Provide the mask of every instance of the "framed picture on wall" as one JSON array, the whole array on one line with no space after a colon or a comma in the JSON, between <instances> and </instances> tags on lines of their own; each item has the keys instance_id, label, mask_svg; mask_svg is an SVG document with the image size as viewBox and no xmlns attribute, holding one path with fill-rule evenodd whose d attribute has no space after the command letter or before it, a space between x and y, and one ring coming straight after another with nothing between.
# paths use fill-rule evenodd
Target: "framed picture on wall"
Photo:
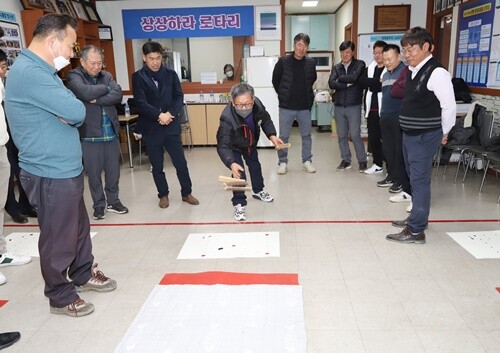
<instances>
[{"instance_id":1,"label":"framed picture on wall","mask_svg":"<svg viewBox=\"0 0 500 353\"><path fill-rule=\"evenodd\" d=\"M74 16L70 7L68 7L68 5L65 0L53 0L55 7L57 13L71 15L69 16Z\"/></svg>"},{"instance_id":2,"label":"framed picture on wall","mask_svg":"<svg viewBox=\"0 0 500 353\"><path fill-rule=\"evenodd\" d=\"M92 4L88 3L85 3L83 4L87 13L89 20L92 21L97 22L102 24L102 22L95 8Z\"/></svg>"},{"instance_id":3,"label":"framed picture on wall","mask_svg":"<svg viewBox=\"0 0 500 353\"><path fill-rule=\"evenodd\" d=\"M113 40L112 29L110 26L99 26L99 39L104 40Z\"/></svg>"},{"instance_id":4,"label":"framed picture on wall","mask_svg":"<svg viewBox=\"0 0 500 353\"><path fill-rule=\"evenodd\" d=\"M80 18L80 19L88 21L89 19L87 14L84 8L84 5L80 3L80 2L76 0L72 0L71 2L74 10L75 12L76 17Z\"/></svg>"},{"instance_id":5,"label":"framed picture on wall","mask_svg":"<svg viewBox=\"0 0 500 353\"><path fill-rule=\"evenodd\" d=\"M281 6L255 6L255 40L281 40Z\"/></svg>"},{"instance_id":6,"label":"framed picture on wall","mask_svg":"<svg viewBox=\"0 0 500 353\"><path fill-rule=\"evenodd\" d=\"M380 6L374 6L374 32L394 32L405 31L409 29L410 25L411 5L384 5Z\"/></svg>"},{"instance_id":7,"label":"framed picture on wall","mask_svg":"<svg viewBox=\"0 0 500 353\"><path fill-rule=\"evenodd\" d=\"M43 9L44 7L44 6L41 1L42 0L21 0L21 3L24 9Z\"/></svg>"},{"instance_id":8,"label":"framed picture on wall","mask_svg":"<svg viewBox=\"0 0 500 353\"><path fill-rule=\"evenodd\" d=\"M452 8L454 6L455 2L455 0L447 0L448 4L448 8Z\"/></svg>"},{"instance_id":9,"label":"framed picture on wall","mask_svg":"<svg viewBox=\"0 0 500 353\"><path fill-rule=\"evenodd\" d=\"M22 41L21 37L21 33L19 24L5 21L0 21L0 26L4 31L4 36L0 38L0 49L4 51L7 56L8 66L12 65L16 59L19 55L23 47L24 47Z\"/></svg>"},{"instance_id":10,"label":"framed picture on wall","mask_svg":"<svg viewBox=\"0 0 500 353\"><path fill-rule=\"evenodd\" d=\"M443 0L435 0L434 5L434 14L435 14L441 11L441 1Z\"/></svg>"},{"instance_id":11,"label":"framed picture on wall","mask_svg":"<svg viewBox=\"0 0 500 353\"><path fill-rule=\"evenodd\" d=\"M39 1L43 6L45 11L54 12L56 12L55 6L52 2L51 0L39 0Z\"/></svg>"}]
</instances>

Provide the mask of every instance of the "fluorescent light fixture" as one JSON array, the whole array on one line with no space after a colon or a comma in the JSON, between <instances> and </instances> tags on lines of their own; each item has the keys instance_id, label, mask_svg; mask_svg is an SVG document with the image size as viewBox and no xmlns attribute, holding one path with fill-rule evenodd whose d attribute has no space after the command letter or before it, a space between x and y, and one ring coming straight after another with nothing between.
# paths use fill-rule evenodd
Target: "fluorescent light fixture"
<instances>
[{"instance_id":1,"label":"fluorescent light fixture","mask_svg":"<svg viewBox=\"0 0 500 353\"><path fill-rule=\"evenodd\" d=\"M303 7L316 7L318 3L318 1L313 1L305 0L307 1L303 1L302 6Z\"/></svg>"}]
</instances>

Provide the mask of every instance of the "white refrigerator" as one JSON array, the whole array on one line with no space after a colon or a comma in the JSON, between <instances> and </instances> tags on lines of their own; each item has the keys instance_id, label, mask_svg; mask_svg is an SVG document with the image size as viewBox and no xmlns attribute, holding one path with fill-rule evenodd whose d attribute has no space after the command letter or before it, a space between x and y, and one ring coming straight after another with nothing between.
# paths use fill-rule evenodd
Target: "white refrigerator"
<instances>
[{"instance_id":1,"label":"white refrigerator","mask_svg":"<svg viewBox=\"0 0 500 353\"><path fill-rule=\"evenodd\" d=\"M255 89L255 96L259 98L265 106L267 111L270 115L276 129L277 133L279 133L279 117L278 98L272 84L272 75L274 67L280 57L277 56L270 56L266 57L251 57L245 58L244 74L246 82L250 84ZM257 146L262 147L268 147L273 146L272 144L262 132Z\"/></svg>"}]
</instances>

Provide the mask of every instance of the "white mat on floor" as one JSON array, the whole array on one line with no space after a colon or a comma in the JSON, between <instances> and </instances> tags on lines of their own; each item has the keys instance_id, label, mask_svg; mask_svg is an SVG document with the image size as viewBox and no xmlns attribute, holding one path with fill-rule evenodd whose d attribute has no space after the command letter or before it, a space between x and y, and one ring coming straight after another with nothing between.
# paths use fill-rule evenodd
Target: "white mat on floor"
<instances>
[{"instance_id":1,"label":"white mat on floor","mask_svg":"<svg viewBox=\"0 0 500 353\"><path fill-rule=\"evenodd\" d=\"M303 309L302 289L297 285L156 285L120 343L114 353L144 352L153 353L203 353L207 352L220 353L306 353L306 336Z\"/></svg>"},{"instance_id":2,"label":"white mat on floor","mask_svg":"<svg viewBox=\"0 0 500 353\"><path fill-rule=\"evenodd\" d=\"M40 232L16 232L10 234L5 237L7 244L7 250L17 255L21 255L35 257L39 257L38 244ZM92 238L98 233L96 232L90 232L91 238Z\"/></svg>"},{"instance_id":3,"label":"white mat on floor","mask_svg":"<svg viewBox=\"0 0 500 353\"><path fill-rule=\"evenodd\" d=\"M493 231L462 232L454 232L446 233L454 240L477 259L500 258L500 230Z\"/></svg>"},{"instance_id":4,"label":"white mat on floor","mask_svg":"<svg viewBox=\"0 0 500 353\"><path fill-rule=\"evenodd\" d=\"M176 259L201 259L232 258L279 257L280 253L279 232L245 232L241 233L194 233L189 235Z\"/></svg>"}]
</instances>

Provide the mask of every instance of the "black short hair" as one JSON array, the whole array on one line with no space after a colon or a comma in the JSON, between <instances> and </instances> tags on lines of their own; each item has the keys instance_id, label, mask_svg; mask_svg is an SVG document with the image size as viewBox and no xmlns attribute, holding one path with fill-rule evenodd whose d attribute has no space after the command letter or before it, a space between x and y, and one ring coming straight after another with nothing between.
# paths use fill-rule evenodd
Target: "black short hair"
<instances>
[{"instance_id":1,"label":"black short hair","mask_svg":"<svg viewBox=\"0 0 500 353\"><path fill-rule=\"evenodd\" d=\"M294 38L294 44L302 40L308 47L310 44L310 38L308 34L304 33L298 33Z\"/></svg>"},{"instance_id":2,"label":"black short hair","mask_svg":"<svg viewBox=\"0 0 500 353\"><path fill-rule=\"evenodd\" d=\"M227 69L229 68L233 70L234 73L234 69L233 65L229 64L225 64L223 68L223 71L226 72L226 68Z\"/></svg>"},{"instance_id":3,"label":"black short hair","mask_svg":"<svg viewBox=\"0 0 500 353\"><path fill-rule=\"evenodd\" d=\"M162 54L164 50L160 43L153 41L147 41L142 47L142 51L144 55L147 55L151 53L158 53Z\"/></svg>"},{"instance_id":4,"label":"black short hair","mask_svg":"<svg viewBox=\"0 0 500 353\"><path fill-rule=\"evenodd\" d=\"M388 44L384 47L383 52L386 52L390 50L394 50L395 51L399 54L400 54L400 47L398 45L394 44Z\"/></svg>"},{"instance_id":5,"label":"black short hair","mask_svg":"<svg viewBox=\"0 0 500 353\"><path fill-rule=\"evenodd\" d=\"M231 97L233 101L239 96L249 93L254 100L255 96L255 92L254 89L250 84L246 83L240 83L233 86L232 87L230 93Z\"/></svg>"},{"instance_id":6,"label":"black short hair","mask_svg":"<svg viewBox=\"0 0 500 353\"><path fill-rule=\"evenodd\" d=\"M421 49L424 43L429 43L429 50L431 50L433 46L433 39L431 34L424 28L418 26L412 28L405 32L400 42L402 47L404 47L408 45L412 46L413 45L418 44Z\"/></svg>"},{"instance_id":7,"label":"black short hair","mask_svg":"<svg viewBox=\"0 0 500 353\"><path fill-rule=\"evenodd\" d=\"M353 52L355 49L355 45L352 41L348 40L343 42L342 42L339 47L339 51L343 51L350 48Z\"/></svg>"},{"instance_id":8,"label":"black short hair","mask_svg":"<svg viewBox=\"0 0 500 353\"><path fill-rule=\"evenodd\" d=\"M0 48L0 64L1 62L5 62L7 61L7 57L6 53L2 50Z\"/></svg>"},{"instance_id":9,"label":"black short hair","mask_svg":"<svg viewBox=\"0 0 500 353\"><path fill-rule=\"evenodd\" d=\"M373 49L378 48L385 48L383 47L387 46L387 43L386 42L381 40L377 40L373 45Z\"/></svg>"},{"instance_id":10,"label":"black short hair","mask_svg":"<svg viewBox=\"0 0 500 353\"><path fill-rule=\"evenodd\" d=\"M71 27L76 31L78 27L77 21L72 17L66 14L61 14L51 13L43 16L39 19L33 31L33 38L38 36L44 38L52 34L56 34L57 38L61 40L65 38L67 34L66 32L67 26Z\"/></svg>"}]
</instances>

